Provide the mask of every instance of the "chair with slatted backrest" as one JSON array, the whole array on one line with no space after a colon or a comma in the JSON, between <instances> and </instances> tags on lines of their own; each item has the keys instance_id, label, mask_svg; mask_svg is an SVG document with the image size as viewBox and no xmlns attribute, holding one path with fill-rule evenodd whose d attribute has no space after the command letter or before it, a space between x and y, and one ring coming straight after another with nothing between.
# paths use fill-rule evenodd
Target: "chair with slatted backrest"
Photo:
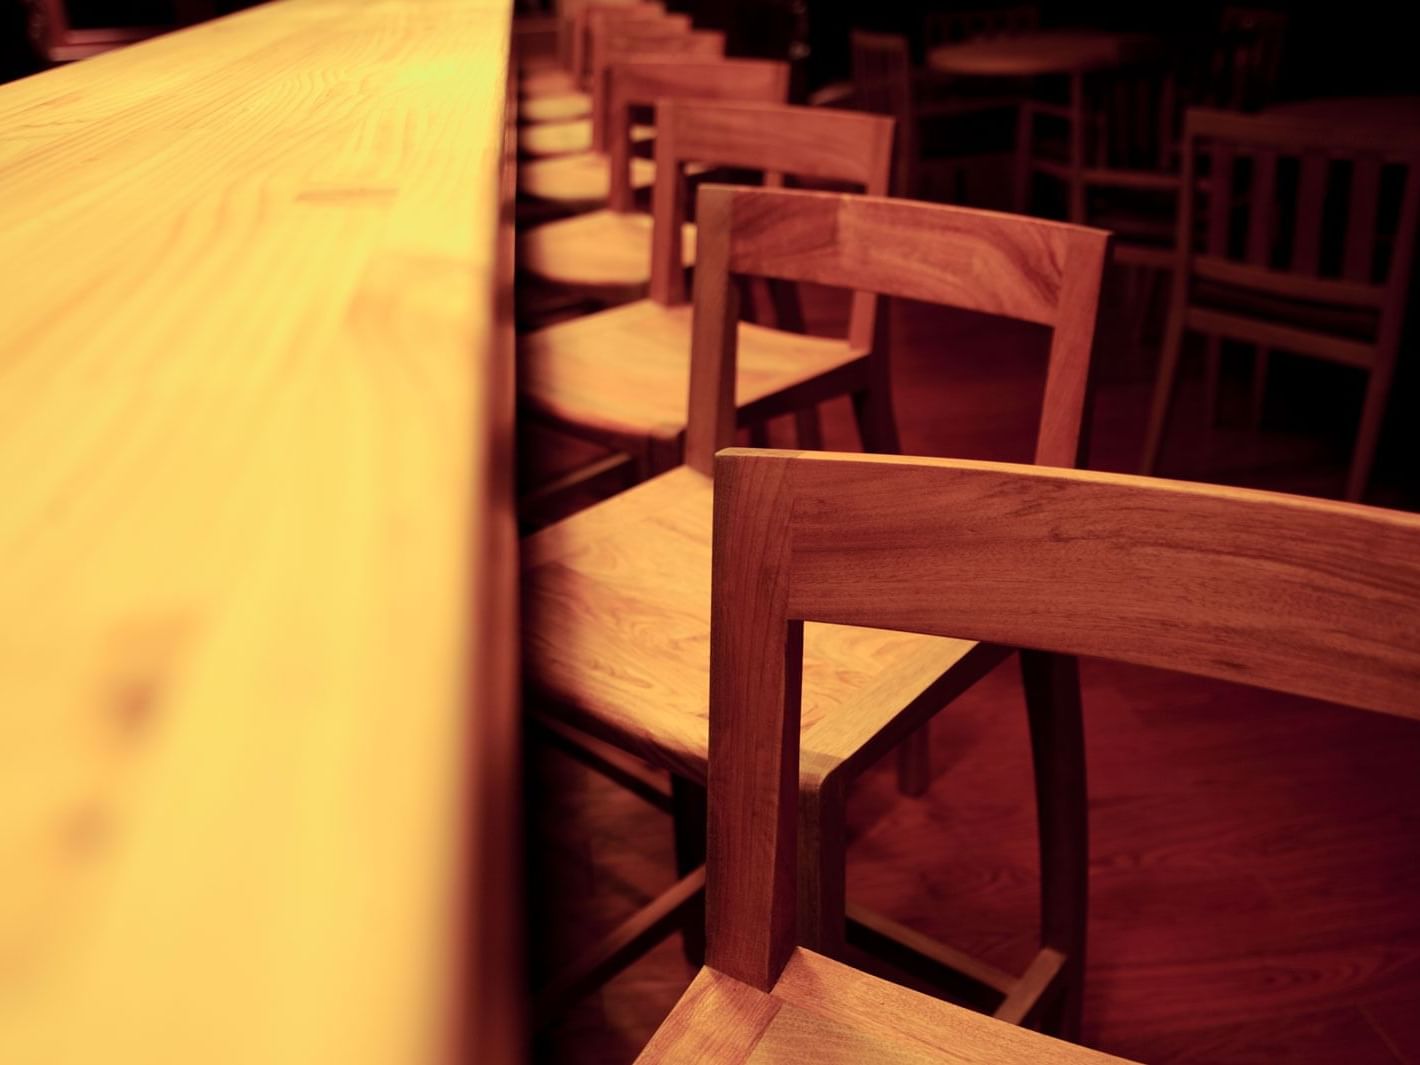
<instances>
[{"instance_id":1,"label":"chair with slatted backrest","mask_svg":"<svg viewBox=\"0 0 1420 1065\"><path fill-rule=\"evenodd\" d=\"M608 155L544 160L524 168L519 183L525 191L530 181L548 182L556 169L557 182L577 175L577 195L592 195L609 206L538 226L519 235L518 265L523 278L557 286L609 304L642 297L650 280L650 216L636 209L636 189L650 186L655 172L651 161L634 157L632 109L650 107L660 98L688 98L775 103L785 101L789 84L789 64L772 60L652 59L610 63L605 76L608 105ZM538 195L557 195L559 190L545 186ZM595 189L587 182L588 177L596 177ZM693 249L687 248L687 263L693 257Z\"/></svg>"},{"instance_id":2,"label":"chair with slatted backrest","mask_svg":"<svg viewBox=\"0 0 1420 1065\"><path fill-rule=\"evenodd\" d=\"M1344 489L1346 499L1360 499L1369 476L1401 336L1420 212L1420 151L1395 141L1388 132L1325 120L1193 110L1186 117L1183 186L1187 190L1177 228L1178 265L1172 288L1169 318L1143 458L1144 472L1156 469L1175 389L1184 336L1189 331L1258 346L1258 374L1253 387L1260 398L1267 350L1279 350L1362 369L1368 376L1355 445ZM1210 359L1205 387L1209 424L1216 383L1216 359Z\"/></svg>"},{"instance_id":3,"label":"chair with slatted backrest","mask_svg":"<svg viewBox=\"0 0 1420 1065\"><path fill-rule=\"evenodd\" d=\"M670 772L682 797L705 779L709 563L713 451L731 441L745 398L739 356L746 332L738 320L739 278L756 276L922 300L1034 322L1053 331L1035 458L1042 463L1073 466L1080 450L1095 313L1108 236L1102 232L1036 219L899 200L821 192L711 186L700 189L697 213L699 231L684 464L551 526L524 541L525 661L533 707ZM927 723L944 705L1011 654L1007 648L826 625L810 633L800 780L806 861L801 865L803 942L832 955L842 955L847 933L864 940L911 939L930 960L964 972L1007 1020L1026 1018L1046 992L1062 995L1062 1025L1075 1013L1083 929L1083 853L1071 849L1083 817L1078 701L1071 676L1026 669L1026 690L1041 793L1056 797L1042 825L1042 890L1048 921L1044 946L1021 979L976 961L845 901L844 816L848 781ZM682 876L695 861L693 800L676 817ZM879 354L888 352L888 314L877 311L868 326Z\"/></svg>"},{"instance_id":4,"label":"chair with slatted backrest","mask_svg":"<svg viewBox=\"0 0 1420 1065\"><path fill-rule=\"evenodd\" d=\"M960 461L730 450L716 458L712 608L707 963L638 1060L644 1063L807 1061L830 1065L864 1062L1096 1062L1114 1059L1003 1026L868 976L795 945L796 771L808 633L818 624L877 626L1023 646L1032 658L1072 672L1075 654L1184 671L1416 719L1420 709L1420 516L1282 495L1115 475Z\"/></svg>"},{"instance_id":5,"label":"chair with slatted backrest","mask_svg":"<svg viewBox=\"0 0 1420 1065\"><path fill-rule=\"evenodd\" d=\"M966 194L966 172L980 151L958 149L947 155L924 155L924 123L949 120L973 122L1007 117L1018 102L1014 95L995 92L990 95L940 94L946 79L933 74L925 82L913 68L908 40L903 36L853 30L850 39L853 89L852 98L855 108L894 117L898 124L895 195L956 201ZM970 143L979 140L977 128L971 127ZM998 124L1008 132L1005 122Z\"/></svg>"}]
</instances>

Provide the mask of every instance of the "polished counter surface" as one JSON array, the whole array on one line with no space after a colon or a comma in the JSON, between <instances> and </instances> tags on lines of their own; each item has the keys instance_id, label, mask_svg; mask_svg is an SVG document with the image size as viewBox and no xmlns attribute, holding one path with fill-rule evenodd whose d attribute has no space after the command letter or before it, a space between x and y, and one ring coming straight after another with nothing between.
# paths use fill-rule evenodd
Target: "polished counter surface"
<instances>
[{"instance_id":1,"label":"polished counter surface","mask_svg":"<svg viewBox=\"0 0 1420 1065\"><path fill-rule=\"evenodd\" d=\"M510 502L512 409L505 114L512 0L284 0L0 87L0 884L0 1061L17 1065L500 1062L517 1055L516 888L515 541Z\"/></svg>"}]
</instances>

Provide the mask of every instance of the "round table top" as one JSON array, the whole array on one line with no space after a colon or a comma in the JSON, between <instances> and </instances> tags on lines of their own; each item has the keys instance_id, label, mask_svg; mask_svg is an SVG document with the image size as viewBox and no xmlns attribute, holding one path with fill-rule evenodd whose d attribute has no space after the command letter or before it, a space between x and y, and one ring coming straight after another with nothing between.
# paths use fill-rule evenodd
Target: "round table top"
<instances>
[{"instance_id":1,"label":"round table top","mask_svg":"<svg viewBox=\"0 0 1420 1065\"><path fill-rule=\"evenodd\" d=\"M1283 103L1268 107L1264 113L1282 116L1327 120L1354 126L1375 127L1391 130L1408 140L1420 140L1420 96L1412 95L1370 96L1330 97Z\"/></svg>"},{"instance_id":2,"label":"round table top","mask_svg":"<svg viewBox=\"0 0 1420 1065\"><path fill-rule=\"evenodd\" d=\"M1013 77L1078 73L1120 65L1147 51L1156 41L1150 35L1092 30L1056 30L1006 36L980 38L931 50L927 56L927 65L937 71L959 75Z\"/></svg>"}]
</instances>

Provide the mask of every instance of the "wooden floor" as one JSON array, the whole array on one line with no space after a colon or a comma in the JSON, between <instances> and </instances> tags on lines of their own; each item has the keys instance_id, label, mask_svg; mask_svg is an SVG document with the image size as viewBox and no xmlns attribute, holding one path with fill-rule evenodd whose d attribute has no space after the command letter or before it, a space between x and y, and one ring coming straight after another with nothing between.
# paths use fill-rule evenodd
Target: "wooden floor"
<instances>
[{"instance_id":1,"label":"wooden floor","mask_svg":"<svg viewBox=\"0 0 1420 1065\"><path fill-rule=\"evenodd\" d=\"M1094 1047L1147 1061L1420 1063L1420 728L1402 721L1140 668L1086 661L1084 671L1093 836L1091 939L1083 1040ZM1036 929L1036 861L1028 744L1018 675L1012 661L939 716L932 745L937 779L923 800L899 797L889 765L860 779L850 801L849 896L1009 968L1024 965ZM531 832L535 975L563 960L672 881L670 825L663 815L554 752L533 751ZM895 389L905 451L1026 461L1040 398L1044 340L1033 329L911 305L896 308ZM1338 495L1354 423L1314 398L1360 403L1345 376L1278 362L1263 434L1224 425L1207 437L1198 423L1199 390L1185 394L1165 458L1167 473L1321 494ZM693 974L672 940L577 1007L541 1039L540 1060L573 1063L630 1062ZM1146 355L1100 363L1091 466L1133 470L1142 440L1152 369ZM1248 365L1239 358L1225 379L1224 416L1245 412ZM856 450L846 405L826 410L828 446ZM1416 496L1388 481L1382 468L1371 501L1415 508ZM828 327L833 304L814 300L816 324ZM990 357L954 361L952 351L984 348Z\"/></svg>"}]
</instances>

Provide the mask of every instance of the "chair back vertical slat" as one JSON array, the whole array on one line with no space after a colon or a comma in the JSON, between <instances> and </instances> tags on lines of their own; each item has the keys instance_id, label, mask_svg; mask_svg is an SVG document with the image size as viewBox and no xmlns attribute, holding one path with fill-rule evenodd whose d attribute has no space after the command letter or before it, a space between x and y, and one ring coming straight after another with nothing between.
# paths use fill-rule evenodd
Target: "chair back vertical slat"
<instances>
[{"instance_id":1,"label":"chair back vertical slat","mask_svg":"<svg viewBox=\"0 0 1420 1065\"><path fill-rule=\"evenodd\" d=\"M1308 150L1301 156L1299 185L1297 195L1291 268L1298 273L1314 276L1319 273L1329 163L1325 154L1318 150Z\"/></svg>"},{"instance_id":2,"label":"chair back vertical slat","mask_svg":"<svg viewBox=\"0 0 1420 1065\"><path fill-rule=\"evenodd\" d=\"M1276 231L1275 212L1274 207L1277 164L1277 151L1261 148L1254 156L1248 203L1248 226L1246 250L1247 262L1265 267L1270 263Z\"/></svg>"},{"instance_id":3,"label":"chair back vertical slat","mask_svg":"<svg viewBox=\"0 0 1420 1065\"><path fill-rule=\"evenodd\" d=\"M1369 152L1357 156L1352 168L1342 272L1345 278L1369 283L1373 276L1375 253L1377 218L1382 167L1379 157Z\"/></svg>"}]
</instances>

